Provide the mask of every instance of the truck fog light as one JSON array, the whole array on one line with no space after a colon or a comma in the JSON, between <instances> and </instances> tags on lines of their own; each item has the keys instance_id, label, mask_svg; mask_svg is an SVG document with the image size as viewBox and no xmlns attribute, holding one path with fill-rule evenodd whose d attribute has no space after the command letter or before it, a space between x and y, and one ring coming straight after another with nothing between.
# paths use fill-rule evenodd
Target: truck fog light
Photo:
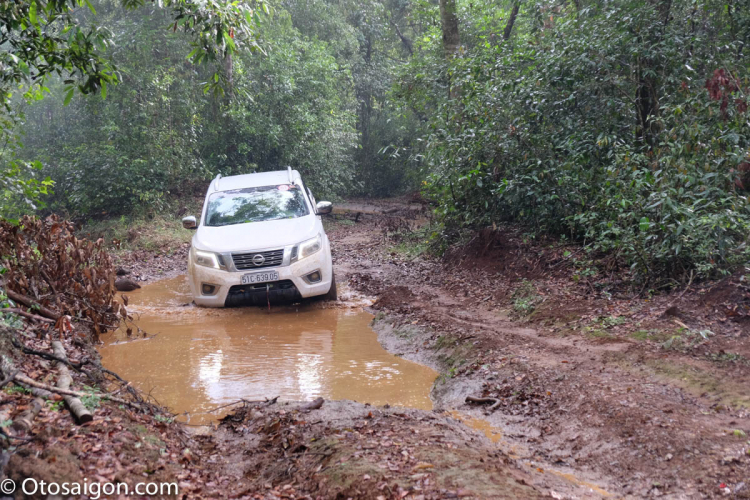
<instances>
[{"instance_id":1,"label":"truck fog light","mask_svg":"<svg viewBox=\"0 0 750 500\"><path fill-rule=\"evenodd\" d=\"M202 294L205 295L213 295L216 293L217 289L218 288L214 285L208 284L203 283L205 284L202 284Z\"/></svg>"},{"instance_id":2,"label":"truck fog light","mask_svg":"<svg viewBox=\"0 0 750 500\"><path fill-rule=\"evenodd\" d=\"M315 271L305 276L305 280L309 283L317 283L321 281L322 277L320 271Z\"/></svg>"}]
</instances>

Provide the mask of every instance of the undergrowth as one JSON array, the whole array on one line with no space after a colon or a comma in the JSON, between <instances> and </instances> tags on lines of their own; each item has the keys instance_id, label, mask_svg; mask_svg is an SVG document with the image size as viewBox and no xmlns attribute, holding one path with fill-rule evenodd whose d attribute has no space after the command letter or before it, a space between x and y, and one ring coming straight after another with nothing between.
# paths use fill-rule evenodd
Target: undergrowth
<instances>
[{"instance_id":1,"label":"undergrowth","mask_svg":"<svg viewBox=\"0 0 750 500\"><path fill-rule=\"evenodd\" d=\"M434 227L428 224L413 230L411 228L401 229L394 232L387 232L386 237L393 243L388 249L389 252L396 253L412 260L423 255L436 255L439 251L434 243L434 239L437 235Z\"/></svg>"},{"instance_id":2,"label":"undergrowth","mask_svg":"<svg viewBox=\"0 0 750 500\"><path fill-rule=\"evenodd\" d=\"M542 297L538 293L533 283L530 281L524 279L518 287L514 291L511 296L513 301L513 310L517 313L523 316L527 316L533 313L537 306L542 301Z\"/></svg>"},{"instance_id":3,"label":"undergrowth","mask_svg":"<svg viewBox=\"0 0 750 500\"><path fill-rule=\"evenodd\" d=\"M132 250L163 251L168 255L185 243L189 242L194 232L183 228L181 222L182 216L193 215L200 217L202 200L189 200L180 211L179 203L173 202L170 209L157 214L145 213L121 216L117 218L98 220L90 219L84 223L80 232L84 236L91 239L103 238L111 251ZM179 212L185 212L178 216Z\"/></svg>"}]
</instances>

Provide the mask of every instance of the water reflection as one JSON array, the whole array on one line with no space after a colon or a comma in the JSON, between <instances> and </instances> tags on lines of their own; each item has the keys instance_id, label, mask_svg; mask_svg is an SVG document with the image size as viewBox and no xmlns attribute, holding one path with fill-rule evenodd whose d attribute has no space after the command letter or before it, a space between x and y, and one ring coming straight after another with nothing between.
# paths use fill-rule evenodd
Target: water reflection
<instances>
[{"instance_id":1,"label":"water reflection","mask_svg":"<svg viewBox=\"0 0 750 500\"><path fill-rule=\"evenodd\" d=\"M350 399L377 404L391 404L426 409L433 408L428 393L437 373L428 368L396 357L383 350L369 326L371 315L360 311L321 309L313 305L274 307L270 313L261 308L207 309L188 306L190 296L185 277L150 284L130 295L130 309L139 313L138 325L156 337L149 340L125 341L123 331L108 335L101 350L104 364L178 413L191 411L190 422L204 422L216 416L199 413L240 398L259 399L276 396L290 400L309 400L320 396L331 399Z\"/></svg>"}]
</instances>

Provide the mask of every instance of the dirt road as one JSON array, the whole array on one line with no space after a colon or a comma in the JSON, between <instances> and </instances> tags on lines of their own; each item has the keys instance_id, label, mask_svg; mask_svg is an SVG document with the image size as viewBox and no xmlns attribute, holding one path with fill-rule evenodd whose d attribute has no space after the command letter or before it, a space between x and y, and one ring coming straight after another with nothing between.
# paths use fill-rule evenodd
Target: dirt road
<instances>
[{"instance_id":1,"label":"dirt road","mask_svg":"<svg viewBox=\"0 0 750 500\"><path fill-rule=\"evenodd\" d=\"M350 206L352 216L362 211L357 223L343 221L330 227L338 279L357 292L378 297L374 308L382 312L375 319L381 342L391 351L432 366L443 374L432 392L438 408L485 419L501 432L496 447L520 464L540 491L550 489L550 477L565 478L578 487L559 493L580 498L603 496L639 498L654 496L693 498L725 496L750 497L750 461L748 405L750 364L747 357L748 323L728 320L714 295L733 284L729 281L700 285L668 295L645 298L593 286L580 270L581 265L565 262L572 251L525 241L511 230L475 242L439 260L409 258L409 245L417 245L413 231L425 222L421 211L383 203L376 210ZM500 408L486 415L481 407L464 403L466 396L497 398Z\"/></svg>"}]
</instances>

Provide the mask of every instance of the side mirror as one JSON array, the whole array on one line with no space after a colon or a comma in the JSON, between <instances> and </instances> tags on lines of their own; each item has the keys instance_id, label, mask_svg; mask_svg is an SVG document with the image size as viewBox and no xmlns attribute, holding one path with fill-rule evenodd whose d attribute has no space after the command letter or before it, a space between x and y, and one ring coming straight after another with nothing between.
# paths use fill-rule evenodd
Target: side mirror
<instances>
[{"instance_id":1,"label":"side mirror","mask_svg":"<svg viewBox=\"0 0 750 500\"><path fill-rule=\"evenodd\" d=\"M187 216L182 219L182 224L185 229L188 229L193 230L197 229L197 222L195 216Z\"/></svg>"},{"instance_id":2,"label":"side mirror","mask_svg":"<svg viewBox=\"0 0 750 500\"><path fill-rule=\"evenodd\" d=\"M322 201L317 203L316 208L316 214L321 215L329 214L333 211L333 206L331 202L326 201Z\"/></svg>"}]
</instances>

